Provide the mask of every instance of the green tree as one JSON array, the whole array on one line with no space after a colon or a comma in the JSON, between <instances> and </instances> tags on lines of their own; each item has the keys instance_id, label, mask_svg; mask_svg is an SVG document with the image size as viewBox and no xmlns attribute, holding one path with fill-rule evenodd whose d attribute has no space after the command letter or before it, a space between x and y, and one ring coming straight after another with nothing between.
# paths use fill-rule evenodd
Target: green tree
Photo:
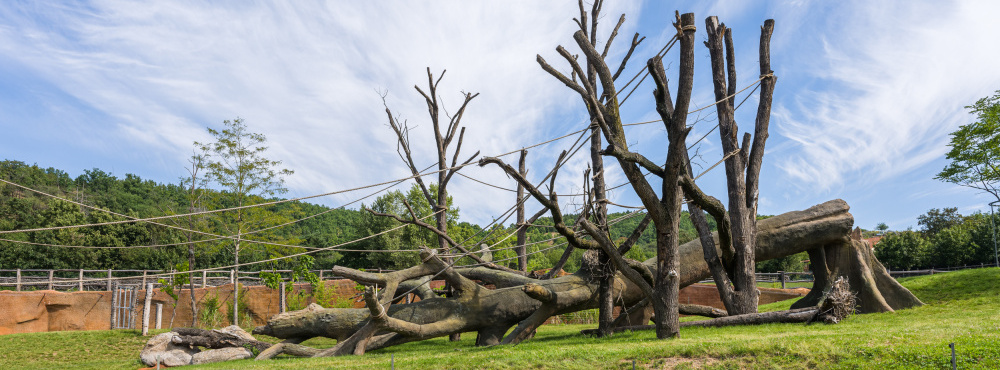
<instances>
[{"instance_id":1,"label":"green tree","mask_svg":"<svg viewBox=\"0 0 1000 370\"><path fill-rule=\"evenodd\" d=\"M970 224L970 230L972 241L977 248L972 253L971 263L996 263L997 259L995 232L994 227L1000 225L1000 221L997 215L977 213L966 217L965 223Z\"/></svg>"},{"instance_id":2,"label":"green tree","mask_svg":"<svg viewBox=\"0 0 1000 370\"><path fill-rule=\"evenodd\" d=\"M195 142L195 147L211 156L205 165L208 170L207 177L223 188L224 206L241 207L256 204L280 194L288 192L284 185L284 177L294 174L292 170L280 168L282 162L265 158L266 146L266 138L263 134L251 132L240 117L233 120L225 120L223 130L207 129L215 141L210 143ZM240 208L222 215L222 224L229 234L235 236L235 240L232 244L234 264L238 265L241 247L245 235L253 228L262 228L278 224L284 221L271 212L257 207L252 208ZM238 280L234 287L233 323L238 326L238 298ZM257 234L252 238L260 238L268 236Z\"/></svg>"},{"instance_id":3,"label":"green tree","mask_svg":"<svg viewBox=\"0 0 1000 370\"><path fill-rule=\"evenodd\" d=\"M1000 190L997 186L1000 182L1000 129L1000 89L994 95L980 99L972 105L966 107L971 113L976 115L977 121L969 124L960 126L958 130L952 133L949 145L951 149L946 156L952 162L941 171L935 178L944 181L984 191L992 195L996 200L1000 202Z\"/></svg>"},{"instance_id":4,"label":"green tree","mask_svg":"<svg viewBox=\"0 0 1000 370\"><path fill-rule=\"evenodd\" d=\"M430 219L425 218L434 212L423 193L419 185L415 184L405 193L398 190L388 192L380 196L368 207L362 205L362 208L370 210L359 217L356 229L363 235L379 235L356 244L361 250L414 250L414 252L388 253L379 252L361 253L348 253L342 258L343 265L358 268L380 268L397 269L409 267L419 263L418 255L415 251L421 246L437 248L437 236L429 230L415 226L410 226L387 232L385 232L400 225L398 221L389 217L380 216L373 213L396 215L404 219L411 219L410 208L417 218L424 218L423 221L430 223ZM446 199L448 207L446 221L449 228L448 235L455 238L466 229L451 230L459 217L459 209L451 206L453 200L450 196ZM431 192L437 192L437 185L432 183L429 187Z\"/></svg>"},{"instance_id":5,"label":"green tree","mask_svg":"<svg viewBox=\"0 0 1000 370\"><path fill-rule=\"evenodd\" d=\"M206 188L209 180L205 173L208 156L205 152L194 152L188 160L189 165L186 169L188 175L180 178L180 187L184 188L185 209L188 214L184 220L168 219L176 225L183 225L187 230L184 234L186 238L188 259L185 270L180 271L188 271L187 281L194 281L193 272L196 268L196 252L194 240L197 231L208 231L204 217L192 215L192 213L205 210L205 205L208 192ZM192 313L191 327L197 327L197 305L195 299L194 284L189 284L190 302Z\"/></svg>"},{"instance_id":6,"label":"green tree","mask_svg":"<svg viewBox=\"0 0 1000 370\"><path fill-rule=\"evenodd\" d=\"M909 270L918 267L923 267L931 246L929 242L920 233L910 230L899 232L894 232L886 234L878 243L874 251L876 258L888 268L894 270Z\"/></svg>"},{"instance_id":7,"label":"green tree","mask_svg":"<svg viewBox=\"0 0 1000 370\"><path fill-rule=\"evenodd\" d=\"M925 214L917 217L918 224L922 226L922 233L929 239L933 238L940 232L946 229L963 223L964 217L957 213L957 208L953 207L947 207L940 210L935 208L930 210Z\"/></svg>"},{"instance_id":8,"label":"green tree","mask_svg":"<svg viewBox=\"0 0 1000 370\"><path fill-rule=\"evenodd\" d=\"M927 263L933 267L953 267L965 265L972 262L974 256L974 252L979 248L972 239L971 224L959 224L943 230L934 236L931 240L931 244L930 259Z\"/></svg>"}]
</instances>

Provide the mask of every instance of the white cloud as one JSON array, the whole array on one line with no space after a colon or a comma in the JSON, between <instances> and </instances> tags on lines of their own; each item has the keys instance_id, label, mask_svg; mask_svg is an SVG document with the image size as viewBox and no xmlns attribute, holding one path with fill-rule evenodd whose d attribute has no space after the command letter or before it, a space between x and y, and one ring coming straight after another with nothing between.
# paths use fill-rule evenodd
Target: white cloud
<instances>
[{"instance_id":1,"label":"white cloud","mask_svg":"<svg viewBox=\"0 0 1000 370\"><path fill-rule=\"evenodd\" d=\"M993 66L1000 55L1000 49L985 47L995 43L994 35L1000 34L1000 25L991 19L1000 9L1000 4L985 2L918 3L917 2L854 2L831 9L831 13L811 16L815 22L826 18L819 48L809 46L809 37L803 37L800 45L789 43L784 53L804 52L801 59L812 60L806 81L779 81L780 88L798 90L794 98L778 102L775 111L776 132L797 144L801 155L777 158L777 165L795 182L806 188L825 190L839 189L847 184L874 184L917 169L942 156L946 151L947 134L971 118L962 108L998 87L1000 72Z\"/></svg>"},{"instance_id":2,"label":"white cloud","mask_svg":"<svg viewBox=\"0 0 1000 370\"><path fill-rule=\"evenodd\" d=\"M413 139L419 167L435 162L429 124L423 100L412 85L427 86L426 66L436 75L448 69L438 91L450 113L461 103L461 91L478 92L463 121L468 128L463 149L464 158L478 150L492 155L559 135L579 123L553 115L579 116L576 96L536 66L535 53L557 63L556 44L571 45L577 3L476 3L420 4L408 2L356 2L253 4L162 2L143 4L109 0L71 6L52 3L9 6L0 10L12 24L0 29L0 54L23 65L87 107L105 113L112 121L91 137L94 147L118 146L121 151L152 151L165 162L176 161L178 174L194 140L206 140L203 126L218 127L223 119L244 118L252 130L268 135L272 156L297 173L287 180L293 196L313 194L407 176L408 172L396 156L394 139L376 90L388 91L388 105L415 128ZM479 222L505 210L513 196L466 182L451 189L467 217ZM611 27L619 14L638 10L636 2L607 3L602 28ZM556 149L538 150L528 157L536 175L551 167ZM496 168L466 168L467 173L485 181L505 184L510 182ZM575 159L563 169L562 177L577 177L584 165L582 159ZM329 204L339 204L358 195L346 193ZM621 34L630 35L631 24Z\"/></svg>"}]
</instances>

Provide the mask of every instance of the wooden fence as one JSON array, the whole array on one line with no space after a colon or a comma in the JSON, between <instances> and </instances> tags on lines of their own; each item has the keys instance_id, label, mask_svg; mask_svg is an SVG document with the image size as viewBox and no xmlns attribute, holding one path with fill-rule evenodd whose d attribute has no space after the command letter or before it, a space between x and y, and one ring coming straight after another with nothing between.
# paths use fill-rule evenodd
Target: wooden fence
<instances>
[{"instance_id":1,"label":"wooden fence","mask_svg":"<svg viewBox=\"0 0 1000 370\"><path fill-rule=\"evenodd\" d=\"M164 270L110 270L66 269L0 269L0 289L13 289L17 291L38 289L73 291L109 291L115 283L144 287L150 283L154 284L154 288L163 287L158 281L161 277L155 275L171 272ZM197 287L217 286L231 284L237 275L235 270L196 271L191 282ZM762 283L780 283L783 289L790 283L813 282L813 272L778 272L776 273L757 273L757 282ZM956 267L901 271L888 271L894 278L924 275L968 269L993 267L997 264L981 264ZM247 285L264 285L259 272L240 272L238 274L240 283ZM322 280L341 278L326 270L311 270ZM283 277L290 277L292 270L273 270L265 272L281 273ZM387 272L392 271L377 269L368 271ZM712 279L705 279L702 283L712 283Z\"/></svg>"},{"instance_id":2,"label":"wooden fence","mask_svg":"<svg viewBox=\"0 0 1000 370\"><path fill-rule=\"evenodd\" d=\"M12 289L16 291L45 289L50 290L79 291L109 291L114 284L135 285L144 287L152 283L156 289L163 286L158 280L165 277L156 275L171 272L164 270L114 270L62 269L0 269L0 289ZM196 271L191 282L196 287L204 287L232 284L237 274L235 270ZM240 283L247 285L264 285L259 271L253 272L240 271L238 274ZM321 280L341 278L332 274L327 270L312 270ZM267 273L280 273L286 280L291 276L292 270L272 270ZM168 276L164 278L169 282L172 278Z\"/></svg>"}]
</instances>

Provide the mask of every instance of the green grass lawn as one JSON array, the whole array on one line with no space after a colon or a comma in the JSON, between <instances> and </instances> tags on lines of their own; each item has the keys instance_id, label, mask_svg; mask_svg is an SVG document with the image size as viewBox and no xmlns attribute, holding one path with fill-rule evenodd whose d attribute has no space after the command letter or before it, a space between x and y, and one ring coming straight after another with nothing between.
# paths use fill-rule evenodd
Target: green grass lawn
<instances>
[{"instance_id":1,"label":"green grass lawn","mask_svg":"<svg viewBox=\"0 0 1000 370\"><path fill-rule=\"evenodd\" d=\"M451 343L444 338L398 346L360 356L312 359L281 358L263 362L248 360L197 367L222 369L243 368L307 369L312 368L387 369L393 360L397 369L631 369L634 359L638 368L716 368L727 369L750 368L862 368L895 369L951 368L949 343L956 343L959 369L1000 369L1000 269L992 268L939 274L904 279L902 283L928 305L894 313L857 315L835 325L778 324L724 328L684 328L680 339L660 341L650 332L621 333L607 339L584 337L577 333L593 325L550 325L542 327L534 339L517 346L474 347L475 333L464 334L461 342ZM139 368L138 353L146 339L134 331L90 331L0 335L0 368ZM761 310L787 309L792 300L762 306ZM314 339L304 344L320 347L333 346L334 340Z\"/></svg>"}]
</instances>

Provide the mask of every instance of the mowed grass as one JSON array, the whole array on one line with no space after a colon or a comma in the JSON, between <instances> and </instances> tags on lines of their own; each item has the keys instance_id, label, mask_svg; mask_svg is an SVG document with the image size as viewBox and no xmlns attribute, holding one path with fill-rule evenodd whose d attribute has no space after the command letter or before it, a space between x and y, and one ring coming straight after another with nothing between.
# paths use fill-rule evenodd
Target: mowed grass
<instances>
[{"instance_id":1,"label":"mowed grass","mask_svg":"<svg viewBox=\"0 0 1000 370\"><path fill-rule=\"evenodd\" d=\"M631 369L634 360L639 369L689 368L776 368L781 369L840 368L917 369L950 368L950 343L956 343L958 368L1000 369L1000 269L992 268L947 273L903 279L902 283L928 305L892 313L856 315L836 325L773 324L769 325L719 328L684 328L680 339L661 341L651 332L620 333L606 340L581 336L578 332L593 325L550 325L542 327L534 339L517 346L474 347L475 333L464 334L461 342L453 343L443 338L398 346L360 356L310 359L284 358L261 362L247 360L193 367L220 369L246 368L309 369L313 368L388 369L391 362L400 369ZM146 339L133 331L92 331L24 334L0 336L0 368L139 368L138 353ZM326 339L314 339L304 344L320 347L331 347L336 342ZM792 300L762 306L761 310L787 309Z\"/></svg>"}]
</instances>

